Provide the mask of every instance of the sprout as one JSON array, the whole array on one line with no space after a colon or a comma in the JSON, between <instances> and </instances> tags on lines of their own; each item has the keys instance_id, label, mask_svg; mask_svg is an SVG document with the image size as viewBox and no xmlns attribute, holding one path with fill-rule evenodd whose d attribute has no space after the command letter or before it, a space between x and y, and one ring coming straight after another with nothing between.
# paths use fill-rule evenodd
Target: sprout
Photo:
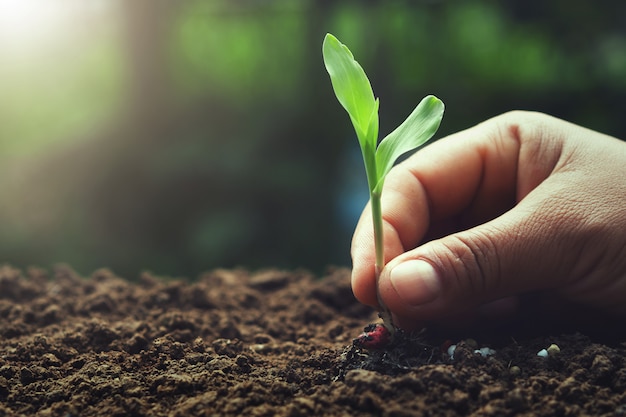
<instances>
[{"instance_id":1,"label":"sprout","mask_svg":"<svg viewBox=\"0 0 626 417\"><path fill-rule=\"evenodd\" d=\"M376 284L377 288L380 272L384 265L382 212L381 207L381 196L385 177L400 156L426 143L436 132L443 116L444 108L442 101L431 95L424 98L402 124L387 136L378 145L379 121L378 114L379 100L375 98L368 78L363 69L355 59L349 49L331 34L327 34L324 39L322 48L324 63L329 74L333 88L338 100L348 113L357 135L363 157L369 189L374 231ZM378 300L385 325L393 334L395 329L391 320L391 315L378 295Z\"/></svg>"}]
</instances>

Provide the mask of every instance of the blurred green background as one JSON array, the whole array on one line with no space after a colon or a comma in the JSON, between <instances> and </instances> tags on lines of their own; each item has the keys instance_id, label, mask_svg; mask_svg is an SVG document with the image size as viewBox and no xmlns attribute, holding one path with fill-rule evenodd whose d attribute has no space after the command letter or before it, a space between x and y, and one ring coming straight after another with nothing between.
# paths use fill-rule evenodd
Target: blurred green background
<instances>
[{"instance_id":1,"label":"blurred green background","mask_svg":"<svg viewBox=\"0 0 626 417\"><path fill-rule=\"evenodd\" d=\"M67 262L84 275L103 266L132 279L144 268L163 275L192 276L214 267L304 267L321 272L328 264L350 265L349 248L352 230L367 198L364 173L357 143L349 119L334 97L320 54L324 33L331 32L349 46L366 71L381 102L381 135L387 134L401 122L423 96L435 93L447 106L439 137L511 109L540 110L622 138L626 137L626 1L465 1L159 0L0 0L0 261L22 267Z\"/></svg>"}]
</instances>

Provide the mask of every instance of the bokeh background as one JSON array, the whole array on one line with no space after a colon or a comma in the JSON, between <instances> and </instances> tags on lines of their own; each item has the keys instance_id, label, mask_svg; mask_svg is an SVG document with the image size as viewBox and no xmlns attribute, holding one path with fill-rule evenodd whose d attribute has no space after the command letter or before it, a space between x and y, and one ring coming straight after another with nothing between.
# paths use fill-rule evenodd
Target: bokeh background
<instances>
[{"instance_id":1,"label":"bokeh background","mask_svg":"<svg viewBox=\"0 0 626 417\"><path fill-rule=\"evenodd\" d=\"M331 32L349 46L366 71L381 102L381 135L387 134L401 122L423 96L434 93L447 104L439 137L511 109L540 110L622 138L626 137L626 1L551 0L464 1L157 0L0 0L0 263L47 268L59 262L69 263L83 275L103 266L132 279L145 268L158 274L191 277L214 267L303 267L320 272L328 265L349 265L350 236L368 194L358 146L347 115L335 100L322 60L321 45L325 32Z\"/></svg>"}]
</instances>

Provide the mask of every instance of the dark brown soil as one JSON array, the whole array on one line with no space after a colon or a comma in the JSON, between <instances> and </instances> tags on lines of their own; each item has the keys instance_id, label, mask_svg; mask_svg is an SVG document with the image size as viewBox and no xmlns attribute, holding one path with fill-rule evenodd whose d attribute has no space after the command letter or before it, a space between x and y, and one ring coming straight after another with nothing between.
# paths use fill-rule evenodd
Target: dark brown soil
<instances>
[{"instance_id":1,"label":"dark brown soil","mask_svg":"<svg viewBox=\"0 0 626 417\"><path fill-rule=\"evenodd\" d=\"M626 415L626 338L603 343L580 333L527 334L518 338L504 333L480 335L477 341L454 339L454 335L428 333L404 335L404 343L383 351L370 352L350 346L352 341L376 315L355 301L349 287L349 270L333 269L321 280L304 271L276 271L217 270L204 274L196 282L166 281L145 273L137 283L130 283L103 269L84 280L67 267L58 267L50 276L35 268L24 273L9 267L0 268L0 416L25 415L58 416L209 416L224 415L250 416L373 415L398 416L533 416ZM555 342L562 352L547 358L538 357L536 353ZM473 349L487 345L497 352L484 358ZM449 342L458 343L453 361L446 352Z\"/></svg>"}]
</instances>

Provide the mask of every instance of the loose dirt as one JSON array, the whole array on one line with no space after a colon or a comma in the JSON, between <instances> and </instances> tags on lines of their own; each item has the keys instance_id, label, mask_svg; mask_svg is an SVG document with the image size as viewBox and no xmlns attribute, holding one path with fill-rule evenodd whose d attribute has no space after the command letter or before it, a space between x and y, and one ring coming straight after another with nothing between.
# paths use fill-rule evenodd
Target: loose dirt
<instances>
[{"instance_id":1,"label":"loose dirt","mask_svg":"<svg viewBox=\"0 0 626 417\"><path fill-rule=\"evenodd\" d=\"M349 270L333 269L320 279L305 271L280 271L214 270L193 281L161 279L146 272L132 284L107 270L96 271L90 278L82 278L64 265L50 273L36 268L23 272L5 265L0 270L0 416L36 415L45 416L346 416L380 415L385 416L613 416L626 415L626 338L616 330L584 333L567 328L552 327L548 333L534 320L523 332L514 327L473 333L474 337L429 329L420 334L405 334L402 342L381 351L369 351L352 346L352 341L368 322L377 321L374 311L354 301L349 285ZM562 351L546 358L537 356L538 351L556 343ZM486 357L474 351L484 346L496 351ZM453 360L447 351L450 344L457 344ZM596 330L608 323L596 323Z\"/></svg>"}]
</instances>

